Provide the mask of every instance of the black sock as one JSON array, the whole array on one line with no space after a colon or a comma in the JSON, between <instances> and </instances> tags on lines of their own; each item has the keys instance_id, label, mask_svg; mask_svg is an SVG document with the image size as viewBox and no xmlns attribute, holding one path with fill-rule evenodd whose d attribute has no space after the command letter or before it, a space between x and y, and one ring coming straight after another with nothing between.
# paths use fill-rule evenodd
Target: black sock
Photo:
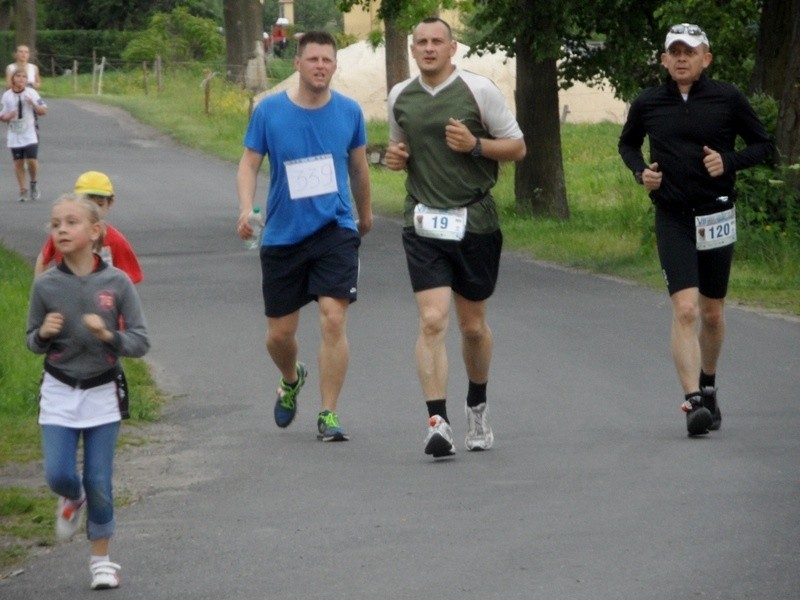
<instances>
[{"instance_id":1,"label":"black sock","mask_svg":"<svg viewBox=\"0 0 800 600\"><path fill-rule=\"evenodd\" d=\"M699 386L700 384L701 389L705 387L715 387L715 374L708 374L701 370L699 381Z\"/></svg>"},{"instance_id":2,"label":"black sock","mask_svg":"<svg viewBox=\"0 0 800 600\"><path fill-rule=\"evenodd\" d=\"M701 398L701 394L699 390L698 391L686 394L685 395L685 400L689 400L693 398Z\"/></svg>"},{"instance_id":3,"label":"black sock","mask_svg":"<svg viewBox=\"0 0 800 600\"><path fill-rule=\"evenodd\" d=\"M486 395L487 383L479 384L469 381L468 392L466 402L468 407L474 407L486 402L487 400Z\"/></svg>"},{"instance_id":4,"label":"black sock","mask_svg":"<svg viewBox=\"0 0 800 600\"><path fill-rule=\"evenodd\" d=\"M438 399L434 400L426 401L426 405L429 413L429 417L440 415L449 425L449 420L447 416L446 405L446 399Z\"/></svg>"}]
</instances>

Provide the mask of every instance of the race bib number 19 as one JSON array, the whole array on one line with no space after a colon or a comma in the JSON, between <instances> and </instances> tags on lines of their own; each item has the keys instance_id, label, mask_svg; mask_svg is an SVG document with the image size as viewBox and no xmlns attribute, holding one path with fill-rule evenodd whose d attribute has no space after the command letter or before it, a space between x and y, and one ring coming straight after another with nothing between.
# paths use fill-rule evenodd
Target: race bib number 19
<instances>
[{"instance_id":1,"label":"race bib number 19","mask_svg":"<svg viewBox=\"0 0 800 600\"><path fill-rule=\"evenodd\" d=\"M288 182L290 199L295 200L338 192L337 180L332 155L323 155L285 162L285 169Z\"/></svg>"},{"instance_id":2,"label":"race bib number 19","mask_svg":"<svg viewBox=\"0 0 800 600\"><path fill-rule=\"evenodd\" d=\"M698 250L707 250L721 247L729 245L735 242L737 238L736 233L736 226L735 207L728 210L713 214L695 217L696 235L696 246Z\"/></svg>"},{"instance_id":3,"label":"race bib number 19","mask_svg":"<svg viewBox=\"0 0 800 600\"><path fill-rule=\"evenodd\" d=\"M467 207L448 209L434 209L421 204L416 204L414 212L414 225L416 234L425 237L456 241L463 239L465 233L467 221Z\"/></svg>"}]
</instances>

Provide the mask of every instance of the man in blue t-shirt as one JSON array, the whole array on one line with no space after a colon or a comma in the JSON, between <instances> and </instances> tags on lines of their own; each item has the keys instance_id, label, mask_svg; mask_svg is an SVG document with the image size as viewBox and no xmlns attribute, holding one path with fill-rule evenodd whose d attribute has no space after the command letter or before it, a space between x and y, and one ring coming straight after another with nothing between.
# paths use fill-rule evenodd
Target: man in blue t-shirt
<instances>
[{"instance_id":1,"label":"man in blue t-shirt","mask_svg":"<svg viewBox=\"0 0 800 600\"><path fill-rule=\"evenodd\" d=\"M320 374L321 408L318 417L318 439L325 441L347 441L336 411L349 360L345 323L348 306L357 299L360 237L371 231L372 217L364 117L358 103L330 89L330 81L336 69L336 42L328 32L309 31L300 39L294 64L300 78L297 88L265 98L255 109L244 139L244 152L239 164L237 183L239 204L238 235L245 239L253 235L248 219L254 204L258 173L266 155L270 165L270 183L265 212L266 218L261 244L262 290L268 324L266 347L281 374L274 414L277 426L285 428L293 421L297 408L297 397L308 373L305 365L298 361L297 331L300 309L314 299L318 302L321 319ZM359 220L354 219L350 194L351 190Z\"/></svg>"}]
</instances>

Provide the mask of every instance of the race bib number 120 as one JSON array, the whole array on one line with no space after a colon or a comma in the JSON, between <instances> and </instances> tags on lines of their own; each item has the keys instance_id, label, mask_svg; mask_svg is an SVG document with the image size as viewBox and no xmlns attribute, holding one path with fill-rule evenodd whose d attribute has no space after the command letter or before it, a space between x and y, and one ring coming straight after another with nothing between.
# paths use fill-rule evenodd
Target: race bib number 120
<instances>
[{"instance_id":1,"label":"race bib number 120","mask_svg":"<svg viewBox=\"0 0 800 600\"><path fill-rule=\"evenodd\" d=\"M729 245L735 242L737 238L736 233L736 226L735 207L731 209L714 214L699 216L695 217L696 235L696 246L698 250L707 250L721 247Z\"/></svg>"}]
</instances>

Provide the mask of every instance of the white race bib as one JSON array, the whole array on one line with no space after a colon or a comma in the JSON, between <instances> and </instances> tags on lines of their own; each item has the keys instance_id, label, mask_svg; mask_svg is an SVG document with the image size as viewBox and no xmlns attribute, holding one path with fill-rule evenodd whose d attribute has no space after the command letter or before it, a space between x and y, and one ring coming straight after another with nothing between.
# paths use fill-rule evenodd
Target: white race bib
<instances>
[{"instance_id":1,"label":"white race bib","mask_svg":"<svg viewBox=\"0 0 800 600\"><path fill-rule=\"evenodd\" d=\"M414 210L414 222L415 232L422 237L459 241L464 238L467 222L467 207L447 209L434 209L418 203Z\"/></svg>"},{"instance_id":2,"label":"white race bib","mask_svg":"<svg viewBox=\"0 0 800 600\"><path fill-rule=\"evenodd\" d=\"M696 237L696 246L698 250L707 250L726 246L735 242L737 238L736 233L736 228L735 207L731 209L713 214L695 217Z\"/></svg>"},{"instance_id":3,"label":"white race bib","mask_svg":"<svg viewBox=\"0 0 800 600\"><path fill-rule=\"evenodd\" d=\"M9 127L10 131L16 134L20 134L24 133L27 129L28 125L26 121L18 118L19 119L12 119L9 123Z\"/></svg>"},{"instance_id":4,"label":"white race bib","mask_svg":"<svg viewBox=\"0 0 800 600\"><path fill-rule=\"evenodd\" d=\"M295 200L338 192L338 188L333 158L331 154L317 156L285 162L285 169L288 182L290 199Z\"/></svg>"}]
</instances>

